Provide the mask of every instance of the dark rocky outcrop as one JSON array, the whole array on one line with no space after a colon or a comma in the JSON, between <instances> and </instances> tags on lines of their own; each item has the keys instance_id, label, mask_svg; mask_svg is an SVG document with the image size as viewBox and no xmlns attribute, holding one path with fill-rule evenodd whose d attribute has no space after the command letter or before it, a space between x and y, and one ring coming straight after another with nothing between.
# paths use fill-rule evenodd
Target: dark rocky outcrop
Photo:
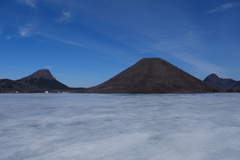
<instances>
[{"instance_id":1,"label":"dark rocky outcrop","mask_svg":"<svg viewBox=\"0 0 240 160\"><path fill-rule=\"evenodd\" d=\"M174 66L166 61L159 58L146 58L139 61L135 64L117 75L109 80L97 86L86 89L86 93L194 93L213 92L217 91L217 89L202 81L194 77L180 69Z\"/></svg>"},{"instance_id":2,"label":"dark rocky outcrop","mask_svg":"<svg viewBox=\"0 0 240 160\"><path fill-rule=\"evenodd\" d=\"M0 80L0 93L13 93L17 92L24 93L41 93L46 91L53 92L58 92L67 91L71 89L67 86L56 80L52 75L49 70L45 69L42 70L40 70L28 76L18 80L14 80L4 79Z\"/></svg>"},{"instance_id":3,"label":"dark rocky outcrop","mask_svg":"<svg viewBox=\"0 0 240 160\"><path fill-rule=\"evenodd\" d=\"M22 84L17 82L17 81L12 80L8 79L1 79L0 82L0 93L11 93L21 90L25 89L25 85Z\"/></svg>"},{"instance_id":4,"label":"dark rocky outcrop","mask_svg":"<svg viewBox=\"0 0 240 160\"><path fill-rule=\"evenodd\" d=\"M69 87L56 80L52 75L50 71L46 69L41 69L43 70L39 70L30 75L19 80L18 81L19 83L27 85L33 86L40 89L48 89L52 90L53 89L64 90L69 89Z\"/></svg>"},{"instance_id":5,"label":"dark rocky outcrop","mask_svg":"<svg viewBox=\"0 0 240 160\"><path fill-rule=\"evenodd\" d=\"M211 74L205 78L204 81L205 82L213 86L217 87L223 91L232 92L239 92L240 90L240 81L238 81L231 79L227 79L218 77L216 74Z\"/></svg>"}]
</instances>

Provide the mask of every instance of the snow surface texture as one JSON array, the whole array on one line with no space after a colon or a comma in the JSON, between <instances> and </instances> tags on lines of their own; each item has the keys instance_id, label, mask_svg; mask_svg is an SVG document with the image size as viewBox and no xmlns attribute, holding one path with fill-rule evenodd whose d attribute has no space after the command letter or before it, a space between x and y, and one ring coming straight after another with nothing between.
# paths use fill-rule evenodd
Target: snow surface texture
<instances>
[{"instance_id":1,"label":"snow surface texture","mask_svg":"<svg viewBox=\"0 0 240 160\"><path fill-rule=\"evenodd\" d=\"M0 94L0 160L7 160L226 160L239 160L240 154L240 94L141 94Z\"/></svg>"}]
</instances>

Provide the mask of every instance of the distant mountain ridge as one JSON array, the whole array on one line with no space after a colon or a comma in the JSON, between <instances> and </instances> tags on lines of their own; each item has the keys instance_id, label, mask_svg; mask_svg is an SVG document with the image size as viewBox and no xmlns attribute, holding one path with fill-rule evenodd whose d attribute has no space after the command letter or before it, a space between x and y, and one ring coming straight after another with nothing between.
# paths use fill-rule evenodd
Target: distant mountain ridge
<instances>
[{"instance_id":1,"label":"distant mountain ridge","mask_svg":"<svg viewBox=\"0 0 240 160\"><path fill-rule=\"evenodd\" d=\"M4 79L0 79L0 93L13 93L17 92L24 93L42 93L46 91L54 93L63 92L86 93L197 93L218 92L219 89L207 83L202 81L187 73L166 61L159 58L144 58L139 61L125 70L103 83L93 87L87 88L71 88L62 83L55 79L49 70L45 69L39 70L28 76L17 80Z\"/></svg>"},{"instance_id":2,"label":"distant mountain ridge","mask_svg":"<svg viewBox=\"0 0 240 160\"><path fill-rule=\"evenodd\" d=\"M223 91L238 92L240 91L240 81L238 81L231 79L221 78L219 77L215 74L211 74L207 76L203 81L211 85L219 88Z\"/></svg>"}]
</instances>

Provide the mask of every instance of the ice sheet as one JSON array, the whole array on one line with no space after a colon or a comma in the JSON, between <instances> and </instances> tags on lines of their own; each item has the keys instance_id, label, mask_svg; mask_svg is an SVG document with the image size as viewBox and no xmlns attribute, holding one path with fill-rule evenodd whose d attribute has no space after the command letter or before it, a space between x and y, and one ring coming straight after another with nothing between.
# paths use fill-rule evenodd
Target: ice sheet
<instances>
[{"instance_id":1,"label":"ice sheet","mask_svg":"<svg viewBox=\"0 0 240 160\"><path fill-rule=\"evenodd\" d=\"M0 94L0 160L38 160L47 159L56 160L124 160L197 160L239 160L240 154L240 94Z\"/></svg>"}]
</instances>

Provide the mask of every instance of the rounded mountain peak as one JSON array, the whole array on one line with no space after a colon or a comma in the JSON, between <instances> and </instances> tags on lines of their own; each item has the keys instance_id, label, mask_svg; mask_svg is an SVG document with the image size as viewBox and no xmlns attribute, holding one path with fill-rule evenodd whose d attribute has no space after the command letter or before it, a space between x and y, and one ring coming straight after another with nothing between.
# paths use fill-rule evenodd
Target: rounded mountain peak
<instances>
[{"instance_id":1,"label":"rounded mountain peak","mask_svg":"<svg viewBox=\"0 0 240 160\"><path fill-rule=\"evenodd\" d=\"M159 58L144 58L140 60L136 63L141 63L146 62L144 63L149 62L151 63L165 61L163 59Z\"/></svg>"},{"instance_id":2,"label":"rounded mountain peak","mask_svg":"<svg viewBox=\"0 0 240 160\"><path fill-rule=\"evenodd\" d=\"M212 77L215 77L220 78L214 73L213 73L208 76Z\"/></svg>"},{"instance_id":3,"label":"rounded mountain peak","mask_svg":"<svg viewBox=\"0 0 240 160\"><path fill-rule=\"evenodd\" d=\"M215 74L213 73L209 75L204 79L204 81L215 80L220 78Z\"/></svg>"},{"instance_id":4,"label":"rounded mountain peak","mask_svg":"<svg viewBox=\"0 0 240 160\"><path fill-rule=\"evenodd\" d=\"M36 78L36 79L41 78L51 80L55 80L55 79L52 75L50 71L47 69L43 69L39 70L28 76L23 79L27 79Z\"/></svg>"}]
</instances>

